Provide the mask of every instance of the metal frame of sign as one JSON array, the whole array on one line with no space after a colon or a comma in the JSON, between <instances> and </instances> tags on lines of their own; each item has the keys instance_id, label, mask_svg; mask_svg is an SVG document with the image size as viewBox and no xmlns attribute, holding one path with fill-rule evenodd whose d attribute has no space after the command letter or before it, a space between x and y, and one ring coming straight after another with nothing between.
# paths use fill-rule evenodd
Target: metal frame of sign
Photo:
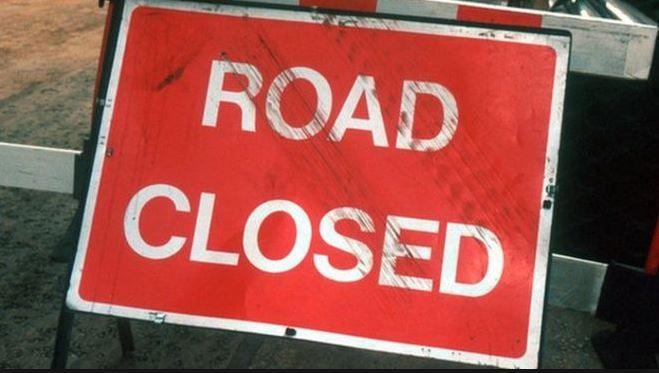
<instances>
[{"instance_id":1,"label":"metal frame of sign","mask_svg":"<svg viewBox=\"0 0 659 373\"><path fill-rule=\"evenodd\" d=\"M223 3L152 0L126 0L115 4L115 10L122 15L114 22L113 34L109 35L109 42L99 98L99 112L92 130L93 166L84 208L80 236L65 303L71 310L166 323L248 332L277 336L285 336L290 325L276 325L264 323L166 312L85 301L78 294L89 239L110 128L132 13L136 8L144 6L228 15L313 23L329 22L347 27L401 30L418 33L448 35L508 42L548 46L556 52L556 62L542 196L538 204L539 222L527 348L525 354L519 358L508 358L470 352L387 341L302 328L296 328L295 338L378 351L382 351L468 363L506 367L534 367L538 365L549 253L549 243L553 212L553 189L556 179L565 87L569 61L570 37L568 33L560 31L534 30L532 34L528 29L466 25L461 23L413 17L388 17L328 11L316 12L289 7L257 5L237 2Z\"/></svg>"}]
</instances>

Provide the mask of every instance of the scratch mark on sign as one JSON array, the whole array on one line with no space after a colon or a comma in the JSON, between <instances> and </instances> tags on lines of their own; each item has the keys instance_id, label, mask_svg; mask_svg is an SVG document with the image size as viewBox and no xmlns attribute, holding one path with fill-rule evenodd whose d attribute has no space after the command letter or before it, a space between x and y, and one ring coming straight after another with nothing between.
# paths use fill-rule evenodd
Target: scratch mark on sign
<instances>
[{"instance_id":1,"label":"scratch mark on sign","mask_svg":"<svg viewBox=\"0 0 659 373\"><path fill-rule=\"evenodd\" d=\"M182 76L185 69L185 66L180 66L171 72L157 85L156 90L160 91L177 80Z\"/></svg>"}]
</instances>

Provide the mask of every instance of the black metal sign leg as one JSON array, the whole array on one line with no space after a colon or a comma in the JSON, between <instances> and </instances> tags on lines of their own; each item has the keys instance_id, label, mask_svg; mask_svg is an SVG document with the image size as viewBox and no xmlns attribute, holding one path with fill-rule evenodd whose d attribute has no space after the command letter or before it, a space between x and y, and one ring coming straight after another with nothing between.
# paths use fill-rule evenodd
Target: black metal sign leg
<instances>
[{"instance_id":1,"label":"black metal sign leg","mask_svg":"<svg viewBox=\"0 0 659 373\"><path fill-rule=\"evenodd\" d=\"M66 302L67 291L71 276L73 264L74 250L69 249L65 255L69 261L67 268L67 273L65 279L65 285L63 291L63 298L61 306L53 355L53 359L51 365L51 369L65 369L68 357L68 352L74 321L74 312L67 307ZM71 224L72 229L67 229L67 236L78 237L82 218L82 208L80 204Z\"/></svg>"},{"instance_id":2,"label":"black metal sign leg","mask_svg":"<svg viewBox=\"0 0 659 373\"><path fill-rule=\"evenodd\" d=\"M119 334L120 343L121 345L122 355L124 358L131 357L133 352L135 351L135 347L132 333L131 326L129 320L125 319L118 318L117 323Z\"/></svg>"},{"instance_id":3,"label":"black metal sign leg","mask_svg":"<svg viewBox=\"0 0 659 373\"><path fill-rule=\"evenodd\" d=\"M51 369L65 369L67 364L69 347L74 321L74 313L66 307L66 306L63 302L60 312L55 343L53 357L51 365Z\"/></svg>"}]
</instances>

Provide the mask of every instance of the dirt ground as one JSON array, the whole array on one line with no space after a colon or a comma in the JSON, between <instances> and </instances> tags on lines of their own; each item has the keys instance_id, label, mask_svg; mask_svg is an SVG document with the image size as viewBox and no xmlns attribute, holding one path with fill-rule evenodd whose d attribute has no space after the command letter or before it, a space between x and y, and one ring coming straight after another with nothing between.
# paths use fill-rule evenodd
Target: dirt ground
<instances>
[{"instance_id":1,"label":"dirt ground","mask_svg":"<svg viewBox=\"0 0 659 373\"><path fill-rule=\"evenodd\" d=\"M98 9L93 0L2 0L0 7L0 141L78 149L89 130L91 99L104 21L104 9ZM458 365L438 361L357 350L314 343L212 330L137 322L132 322L137 350L132 357L122 359L114 320L94 315L78 315L76 321L68 366L80 368L165 368L248 366L256 368L289 367L440 368ZM71 196L23 190L0 188L0 368L44 368L50 365L59 309L65 284L65 265L51 260L53 249L62 238L78 204ZM547 311L543 366L554 368L601 367L588 338L595 331L611 327L586 314L549 307Z\"/></svg>"}]
</instances>

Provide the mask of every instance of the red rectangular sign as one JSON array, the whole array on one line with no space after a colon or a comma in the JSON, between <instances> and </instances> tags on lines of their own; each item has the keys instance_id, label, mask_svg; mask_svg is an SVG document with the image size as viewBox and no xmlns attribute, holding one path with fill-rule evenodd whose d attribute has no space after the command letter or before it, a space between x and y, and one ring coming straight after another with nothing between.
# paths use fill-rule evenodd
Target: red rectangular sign
<instances>
[{"instance_id":1,"label":"red rectangular sign","mask_svg":"<svg viewBox=\"0 0 659 373\"><path fill-rule=\"evenodd\" d=\"M317 13L292 10L160 1L126 1L119 33L68 300L71 309L155 321L262 333L406 354L507 367L537 365L562 106L570 37L415 21Z\"/></svg>"}]
</instances>

